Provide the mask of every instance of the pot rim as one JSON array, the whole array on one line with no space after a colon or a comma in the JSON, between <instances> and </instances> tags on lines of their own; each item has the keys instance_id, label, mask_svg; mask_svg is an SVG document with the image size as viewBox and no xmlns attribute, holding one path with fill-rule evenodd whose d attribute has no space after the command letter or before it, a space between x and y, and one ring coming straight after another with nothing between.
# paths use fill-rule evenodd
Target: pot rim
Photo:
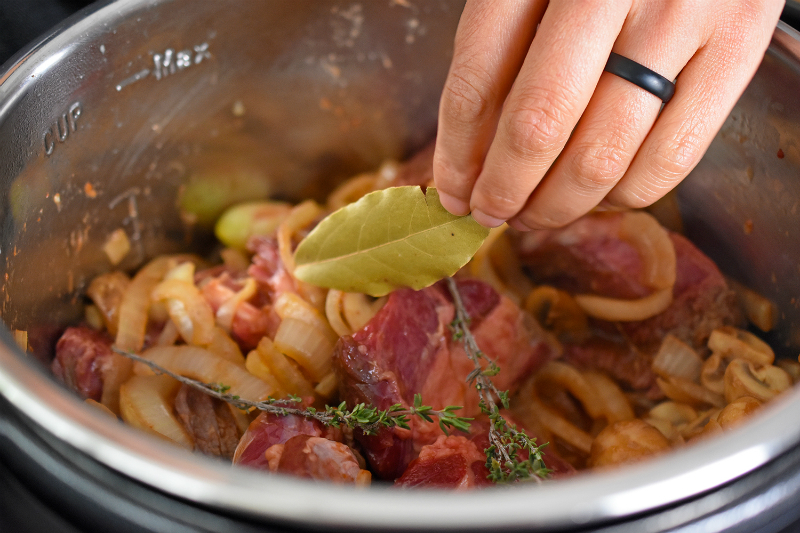
<instances>
[{"instance_id":1,"label":"pot rim","mask_svg":"<svg viewBox=\"0 0 800 533\"><path fill-rule=\"evenodd\" d=\"M499 488L460 494L436 490L400 491L385 487L373 487L367 490L326 486L279 475L266 475L229 467L213 460L194 456L105 417L60 387L17 348L5 326L0 333L0 395L42 429L109 468L173 496L229 512L304 525L358 527L464 529L535 526L557 528L599 523L647 512L697 497L753 471L800 443L800 428L796 414L800 409L800 387L773 401L745 427L642 464L577 476L554 483L530 484L509 490ZM31 76L50 68L73 47L79 35L84 40L154 1L125 0L88 8L59 26L55 31L5 65L6 71L0 74L0 123L31 84ZM798 60L800 56L800 34L780 22L770 45Z\"/></svg>"}]
</instances>

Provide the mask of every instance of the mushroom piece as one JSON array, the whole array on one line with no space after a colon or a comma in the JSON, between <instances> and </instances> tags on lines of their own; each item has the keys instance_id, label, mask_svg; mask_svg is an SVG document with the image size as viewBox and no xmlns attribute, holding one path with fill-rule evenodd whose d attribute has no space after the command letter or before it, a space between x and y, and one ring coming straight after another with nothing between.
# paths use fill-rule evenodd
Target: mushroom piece
<instances>
[{"instance_id":1,"label":"mushroom piece","mask_svg":"<svg viewBox=\"0 0 800 533\"><path fill-rule=\"evenodd\" d=\"M700 375L700 381L703 386L709 390L719 395L724 395L724 375L729 361L719 353L713 353L703 364Z\"/></svg>"},{"instance_id":2,"label":"mushroom piece","mask_svg":"<svg viewBox=\"0 0 800 533\"><path fill-rule=\"evenodd\" d=\"M561 338L580 340L588 335L588 318L569 293L547 285L542 285L531 291L525 301L525 309L531 313L543 327L553 332Z\"/></svg>"},{"instance_id":3,"label":"mushroom piece","mask_svg":"<svg viewBox=\"0 0 800 533\"><path fill-rule=\"evenodd\" d=\"M588 462L589 466L594 467L636 462L658 453L668 450L670 446L669 442L659 430L642 420L636 419L618 422L607 427L599 433L592 443L590 456Z\"/></svg>"},{"instance_id":4,"label":"mushroom piece","mask_svg":"<svg viewBox=\"0 0 800 533\"><path fill-rule=\"evenodd\" d=\"M712 331L707 344L713 353L718 353L722 356L732 359L737 358L745 359L761 365L771 365L775 359L774 353L770 346L752 333L729 326L723 326Z\"/></svg>"},{"instance_id":5,"label":"mushroom piece","mask_svg":"<svg viewBox=\"0 0 800 533\"><path fill-rule=\"evenodd\" d=\"M769 400L791 387L792 380L788 373L780 368L770 365L758 365L745 359L737 358L730 362L724 374L725 398L729 403L744 396L751 396L762 402Z\"/></svg>"},{"instance_id":6,"label":"mushroom piece","mask_svg":"<svg viewBox=\"0 0 800 533\"><path fill-rule=\"evenodd\" d=\"M750 396L742 396L727 405L718 415L716 420L723 429L727 430L737 425L746 419L762 405L760 401Z\"/></svg>"}]
</instances>

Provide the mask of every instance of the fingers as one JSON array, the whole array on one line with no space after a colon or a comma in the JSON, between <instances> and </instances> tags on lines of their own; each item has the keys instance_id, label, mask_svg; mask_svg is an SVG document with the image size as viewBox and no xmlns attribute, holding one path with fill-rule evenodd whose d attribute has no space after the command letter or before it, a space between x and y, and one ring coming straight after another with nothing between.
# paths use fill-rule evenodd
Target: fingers
<instances>
[{"instance_id":1,"label":"fingers","mask_svg":"<svg viewBox=\"0 0 800 533\"><path fill-rule=\"evenodd\" d=\"M596 206L622 178L658 116L662 103L660 99L637 86L610 73L603 74L581 120L560 156L528 200L523 210L508 223L519 230L561 226L578 218ZM697 7L680 2L652 3L650 11L640 11L629 16L614 46L614 51L672 79L677 75L702 43L705 33L699 23L703 18L692 12ZM660 32L652 32L653 23L660 23L662 28ZM670 107L676 106L674 98L670 103ZM692 27L692 20L699 27Z\"/></svg>"},{"instance_id":2,"label":"fingers","mask_svg":"<svg viewBox=\"0 0 800 533\"><path fill-rule=\"evenodd\" d=\"M782 8L783 2L767 1L759 3L737 6L741 11L720 14L724 21L713 29L712 37L681 72L676 86L676 94L665 108L635 157L627 173L608 195L608 200L615 205L635 208L649 205L660 198L685 178L700 160L759 65L770 40Z\"/></svg>"},{"instance_id":3,"label":"fingers","mask_svg":"<svg viewBox=\"0 0 800 533\"><path fill-rule=\"evenodd\" d=\"M491 141L502 106L522 63L546 4L545 0L518 2L489 2L482 0L469 0L464 9L455 39L454 56L440 103L439 126L434 161L434 179L443 206L456 215L469 213L469 201L473 185L482 168L484 157Z\"/></svg>"},{"instance_id":4,"label":"fingers","mask_svg":"<svg viewBox=\"0 0 800 533\"><path fill-rule=\"evenodd\" d=\"M550 3L502 111L495 136L486 156L483 168L475 183L470 202L473 217L484 226L495 226L517 214L563 148L587 105L597 84L609 53L631 6L628 2L608 2L601 0L578 3L566 0Z\"/></svg>"}]
</instances>

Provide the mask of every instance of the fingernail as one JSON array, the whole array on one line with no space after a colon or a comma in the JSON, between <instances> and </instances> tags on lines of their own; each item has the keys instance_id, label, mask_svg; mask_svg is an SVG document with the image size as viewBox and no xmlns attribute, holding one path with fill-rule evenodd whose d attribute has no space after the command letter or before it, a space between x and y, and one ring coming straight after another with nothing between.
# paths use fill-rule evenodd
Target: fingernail
<instances>
[{"instance_id":1,"label":"fingernail","mask_svg":"<svg viewBox=\"0 0 800 533\"><path fill-rule=\"evenodd\" d=\"M443 192L439 191L439 198L440 202L445 209L452 214L461 216L469 214L470 210L468 202L462 200Z\"/></svg>"},{"instance_id":2,"label":"fingernail","mask_svg":"<svg viewBox=\"0 0 800 533\"><path fill-rule=\"evenodd\" d=\"M472 213L473 218L480 224L485 227L493 228L499 226L505 222L505 220L488 215L479 210L473 210Z\"/></svg>"}]
</instances>

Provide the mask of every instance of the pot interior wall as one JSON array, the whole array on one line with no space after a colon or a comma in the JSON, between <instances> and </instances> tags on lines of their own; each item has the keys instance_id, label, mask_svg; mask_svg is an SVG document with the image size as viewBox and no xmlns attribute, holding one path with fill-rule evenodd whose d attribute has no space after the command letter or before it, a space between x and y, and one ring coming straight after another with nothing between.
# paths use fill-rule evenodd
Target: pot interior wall
<instances>
[{"instance_id":1,"label":"pot interior wall","mask_svg":"<svg viewBox=\"0 0 800 533\"><path fill-rule=\"evenodd\" d=\"M133 247L119 268L131 269L154 255L182 248L208 249L209 223L228 203L270 196L295 199L318 195L351 174L378 166L385 157L403 157L434 136L438 99L452 50L452 40L461 7L458 2L388 3L356 3L336 1L198 2L176 0L155 5L119 2L131 13L110 13L105 25L81 21L66 31L72 39L55 39L42 47L49 59L21 64L29 73L20 89L5 87L0 94L4 114L0 130L3 229L0 245L4 254L3 317L9 328L29 331L34 345L51 331L76 318L77 302L91 277L113 267L102 248L111 233L122 228Z\"/></svg>"}]
</instances>

